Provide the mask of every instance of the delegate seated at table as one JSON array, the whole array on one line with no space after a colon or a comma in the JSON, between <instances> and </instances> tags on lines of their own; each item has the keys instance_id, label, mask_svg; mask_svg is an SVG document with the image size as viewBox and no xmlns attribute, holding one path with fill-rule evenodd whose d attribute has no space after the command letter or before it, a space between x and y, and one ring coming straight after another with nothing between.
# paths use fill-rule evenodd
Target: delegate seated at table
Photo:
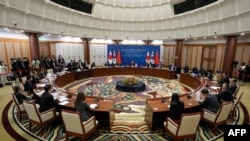
<instances>
[{"instance_id":1,"label":"delegate seated at table","mask_svg":"<svg viewBox=\"0 0 250 141\"><path fill-rule=\"evenodd\" d=\"M218 113L217 112L220 106L217 96L209 93L210 92L206 89L202 89L201 93L205 96L204 100L200 100L199 103L201 106L201 107L214 113Z\"/></svg>"},{"instance_id":2,"label":"delegate seated at table","mask_svg":"<svg viewBox=\"0 0 250 141\"><path fill-rule=\"evenodd\" d=\"M171 97L170 109L170 113L169 117L173 120L178 123L180 119L180 116L183 114L184 110L184 102L182 101L180 101L179 96L177 93L173 93Z\"/></svg>"},{"instance_id":3,"label":"delegate seated at table","mask_svg":"<svg viewBox=\"0 0 250 141\"><path fill-rule=\"evenodd\" d=\"M59 111L58 105L59 101L60 100L56 99L54 100L53 96L51 95L52 91L52 86L49 84L47 84L47 86L46 84L44 88L45 92L41 95L40 105L39 112L44 112L50 109L55 108L57 112L58 111Z\"/></svg>"}]
</instances>

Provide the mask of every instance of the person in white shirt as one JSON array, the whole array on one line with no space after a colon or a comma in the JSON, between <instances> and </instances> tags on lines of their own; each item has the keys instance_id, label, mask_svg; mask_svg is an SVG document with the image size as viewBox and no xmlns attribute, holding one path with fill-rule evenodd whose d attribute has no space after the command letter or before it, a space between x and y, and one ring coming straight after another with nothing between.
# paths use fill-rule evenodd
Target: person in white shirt
<instances>
[{"instance_id":1,"label":"person in white shirt","mask_svg":"<svg viewBox=\"0 0 250 141\"><path fill-rule=\"evenodd\" d=\"M1 79L0 77L1 81L1 84L4 85L7 79L6 80L7 72L7 68L3 61L0 61L0 75Z\"/></svg>"}]
</instances>

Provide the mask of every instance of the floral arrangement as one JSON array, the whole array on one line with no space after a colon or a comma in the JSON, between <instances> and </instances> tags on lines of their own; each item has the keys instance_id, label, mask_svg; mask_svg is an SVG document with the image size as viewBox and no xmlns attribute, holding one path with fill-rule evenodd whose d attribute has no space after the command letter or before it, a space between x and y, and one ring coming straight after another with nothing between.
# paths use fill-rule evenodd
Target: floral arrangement
<instances>
[{"instance_id":1,"label":"floral arrangement","mask_svg":"<svg viewBox=\"0 0 250 141\"><path fill-rule=\"evenodd\" d=\"M128 77L124 79L123 82L124 84L130 86L135 85L139 83L139 79L134 77Z\"/></svg>"}]
</instances>

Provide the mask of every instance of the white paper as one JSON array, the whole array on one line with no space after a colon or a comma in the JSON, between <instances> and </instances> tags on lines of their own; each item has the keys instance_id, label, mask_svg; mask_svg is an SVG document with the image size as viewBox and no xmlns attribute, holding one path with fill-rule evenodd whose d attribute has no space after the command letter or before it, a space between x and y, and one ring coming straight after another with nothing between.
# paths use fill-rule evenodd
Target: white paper
<instances>
[{"instance_id":1,"label":"white paper","mask_svg":"<svg viewBox=\"0 0 250 141\"><path fill-rule=\"evenodd\" d=\"M65 101L58 103L61 105L65 105L69 103L69 101Z\"/></svg>"},{"instance_id":2,"label":"white paper","mask_svg":"<svg viewBox=\"0 0 250 141\"><path fill-rule=\"evenodd\" d=\"M59 98L60 103L61 102L69 99L65 97L63 98Z\"/></svg>"},{"instance_id":3,"label":"white paper","mask_svg":"<svg viewBox=\"0 0 250 141\"><path fill-rule=\"evenodd\" d=\"M44 93L44 90L36 92L37 95L40 96Z\"/></svg>"},{"instance_id":4,"label":"white paper","mask_svg":"<svg viewBox=\"0 0 250 141\"><path fill-rule=\"evenodd\" d=\"M57 93L52 93L52 95L55 101L56 98L57 100Z\"/></svg>"},{"instance_id":5,"label":"white paper","mask_svg":"<svg viewBox=\"0 0 250 141\"><path fill-rule=\"evenodd\" d=\"M90 108L92 108L92 109L97 107L99 105L97 104L90 104Z\"/></svg>"},{"instance_id":6,"label":"white paper","mask_svg":"<svg viewBox=\"0 0 250 141\"><path fill-rule=\"evenodd\" d=\"M209 88L214 89L220 89L220 87L216 86L212 86Z\"/></svg>"},{"instance_id":7,"label":"white paper","mask_svg":"<svg viewBox=\"0 0 250 141\"><path fill-rule=\"evenodd\" d=\"M43 84L38 84L35 86L40 87L45 87L46 84L45 83Z\"/></svg>"}]
</instances>

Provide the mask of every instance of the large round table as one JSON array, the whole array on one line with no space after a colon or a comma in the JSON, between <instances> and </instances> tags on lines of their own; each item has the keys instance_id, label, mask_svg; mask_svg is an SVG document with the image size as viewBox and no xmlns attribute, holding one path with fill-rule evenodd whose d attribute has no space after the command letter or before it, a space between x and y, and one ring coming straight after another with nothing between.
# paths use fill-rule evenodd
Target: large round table
<instances>
[{"instance_id":1,"label":"large round table","mask_svg":"<svg viewBox=\"0 0 250 141\"><path fill-rule=\"evenodd\" d=\"M93 69L86 71L76 72L72 72L60 75L53 81L54 86L59 89L65 86L78 80L86 79L92 77L106 76L113 75L143 75L148 76L159 77L167 79L174 79L176 73L165 69L161 69L139 68L131 68L127 67L125 68L103 68ZM162 102L162 98L152 98L152 99L146 99L145 119L151 128L157 127L157 126L162 124L165 120L168 112L170 110L166 103ZM193 111L194 108L199 107L199 103L196 99L204 97L200 92L201 87L201 83L199 79L191 76L188 74L180 74L179 82L188 86L192 88L193 90L192 94L184 94L179 97L184 103L185 108L186 112ZM86 97L86 101L91 104L94 103L98 104L98 107L91 110L98 120L102 121L106 121L107 125L112 124L113 120L110 112L113 108L114 102L112 99L95 101L95 97ZM66 93L71 97L67 103L60 105L62 108L67 109L75 110L74 104L75 94L67 91ZM187 95L191 95L191 98L188 98ZM137 90L132 90L135 91Z\"/></svg>"}]
</instances>

